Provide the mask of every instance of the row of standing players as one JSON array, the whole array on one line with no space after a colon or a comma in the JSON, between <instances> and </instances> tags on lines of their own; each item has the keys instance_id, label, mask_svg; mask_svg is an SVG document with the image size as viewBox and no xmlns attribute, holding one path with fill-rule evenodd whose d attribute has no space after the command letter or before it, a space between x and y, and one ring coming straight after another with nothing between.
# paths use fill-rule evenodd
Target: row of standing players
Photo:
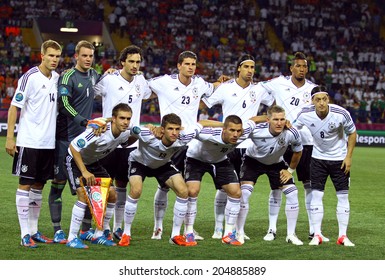
<instances>
[{"instance_id":1,"label":"row of standing players","mask_svg":"<svg viewBox=\"0 0 385 280\"><path fill-rule=\"evenodd\" d=\"M163 219L167 206L167 193L170 187L177 195L174 207L173 227L170 243L183 246L195 246L197 240L202 239L193 227L197 211L197 199L203 174L208 171L213 178L217 191L214 204L215 212L215 229L212 237L232 245L242 245L247 237L243 230L249 208L248 201L258 177L263 174L268 174L271 187L269 203L269 228L264 240L271 241L276 237L278 216L282 193L286 194L287 242L297 245L303 244L294 233L299 210L297 193L292 174L297 168L298 178L305 186L305 202L309 220L310 245L318 245L329 240L320 233L323 211L322 200L326 179L330 174L335 186L338 199L337 210L339 233L337 244L355 246L346 236L349 214L348 194L351 159L355 141L355 129L347 112L342 108L329 103L326 90L306 80L307 62L304 53L295 53L291 68L292 76L281 76L270 81L256 84L252 83L255 66L254 58L246 53L237 61L235 78L221 77L213 85L194 75L198 58L192 51L184 51L179 55L177 64L178 74L161 76L147 81L138 73L142 57L141 49L136 46L128 46L120 54L121 70L100 77L92 68L94 48L88 41L80 41L76 48L76 66L59 75L55 72L61 52L60 45L50 40L42 43L42 63L28 71L20 80L8 114L7 152L14 157L13 174L19 176L19 187L16 194L16 203L21 231L21 245L36 248L35 242L64 243L73 248L88 248L81 240L91 240L92 243L113 246L112 235L119 239L119 246L129 246L131 238L131 226L142 189L143 180L148 176L155 176L159 183L154 199L154 228L153 239L162 239ZM83 194L80 190L78 177L83 176L91 185L96 177L109 176L115 180L106 210L103 231L91 229L91 217ZM157 138L145 127L138 135L126 128L139 125L142 99L158 97L162 121L162 136ZM53 161L55 173L49 197L49 206L55 234L53 241L41 234L37 226L42 200L42 190L47 180L52 179ZM195 123L201 100L209 107L221 104L225 122L223 127L203 130L202 126L217 126L213 123ZM102 97L103 117L112 117L112 123L100 137L86 127L91 115L95 95ZM68 178L72 193L79 196L73 208L68 240L61 228L62 193ZM303 115L316 114L310 125L305 121L296 123L301 129L283 129L286 119L293 122L303 107L311 105L312 99L316 109L303 111ZM267 117L249 120L258 113L260 103L270 107ZM22 108L16 144L12 128L16 124L17 108ZM340 165L340 169L331 169L323 164L329 159ZM338 138L340 123L349 137ZM313 152L313 137L322 139ZM109 143L108 152L98 153L105 143ZM250 138L258 145L246 144L245 138ZM181 236L180 229L185 222L185 232ZM181 123L186 130L190 135L180 131ZM129 180L131 186L128 195L126 189ZM109 224L114 216L112 232ZM128 104L130 109L124 108L121 103ZM172 117L175 113L182 123ZM318 123L316 131L309 131ZM147 154L153 149L157 155ZM323 146L325 139L332 140ZM256 125L254 121L267 123ZM200 141L191 139L191 134ZM51 130L56 126L56 134ZM184 163L187 155L186 171ZM310 162L314 171L310 172ZM336 147L340 152L336 156ZM159 161L164 165L154 164Z\"/></svg>"}]
</instances>

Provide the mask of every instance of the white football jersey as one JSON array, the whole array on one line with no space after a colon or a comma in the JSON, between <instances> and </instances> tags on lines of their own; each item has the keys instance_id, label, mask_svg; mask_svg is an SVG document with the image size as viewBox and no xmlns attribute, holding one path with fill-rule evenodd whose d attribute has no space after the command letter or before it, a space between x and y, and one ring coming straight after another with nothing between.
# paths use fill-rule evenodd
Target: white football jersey
<instances>
[{"instance_id":1,"label":"white football jersey","mask_svg":"<svg viewBox=\"0 0 385 280\"><path fill-rule=\"evenodd\" d=\"M82 133L71 141L71 144L76 151L80 152L82 158L85 165L89 165L98 161L106 156L120 145L124 147L127 146L128 139L131 135L131 130L129 129L121 133L118 137L114 137L111 130L111 123L108 123L106 132L102 133L100 136L96 136L93 132L93 128L88 128ZM72 156L70 149L68 147L68 153Z\"/></svg>"},{"instance_id":2,"label":"white football jersey","mask_svg":"<svg viewBox=\"0 0 385 280\"><path fill-rule=\"evenodd\" d=\"M248 120L252 117L258 115L258 113L261 103L267 106L271 106L275 99L267 92L257 84L250 83L249 87L243 88L237 84L235 78L220 85L211 96L202 98L202 100L210 108L217 104L222 104L223 120L230 115L237 115L244 121ZM238 148L245 148L253 144L248 140L242 143Z\"/></svg>"},{"instance_id":3,"label":"white football jersey","mask_svg":"<svg viewBox=\"0 0 385 280\"><path fill-rule=\"evenodd\" d=\"M29 70L19 79L17 88L12 100L11 105L21 108L16 145L19 146L38 149L55 149L55 139L57 108L57 93L59 74L53 70L51 79L42 74L37 66Z\"/></svg>"},{"instance_id":4,"label":"white football jersey","mask_svg":"<svg viewBox=\"0 0 385 280\"><path fill-rule=\"evenodd\" d=\"M301 141L301 137L299 133L295 128L285 129L277 136L273 136L270 132L268 123L260 123L262 124L257 124L254 130L250 136L254 144L246 149L246 155L257 160L262 163L267 165L271 165L283 161L283 156L289 145L290 145L293 152L298 152L302 151L303 147Z\"/></svg>"},{"instance_id":5,"label":"white football jersey","mask_svg":"<svg viewBox=\"0 0 385 280\"><path fill-rule=\"evenodd\" d=\"M311 92L313 88L317 86L317 85L308 80L305 80L305 84L299 88L292 83L291 76L279 76L268 81L260 82L261 86L275 98L276 104L284 108L286 113L286 118L292 123L296 118L298 114L304 106L308 106L312 104L311 97ZM306 128L300 131L303 145L313 145L313 142L310 131L306 129Z\"/></svg>"},{"instance_id":6,"label":"white football jersey","mask_svg":"<svg viewBox=\"0 0 385 280\"><path fill-rule=\"evenodd\" d=\"M314 145L312 155L315 158L325 160L344 160L347 153L347 140L346 136L352 134L356 129L355 125L348 111L340 106L333 104L329 104L329 112L325 119L320 119L316 113L314 105L302 109L293 125L300 130L305 126L310 130L314 140Z\"/></svg>"},{"instance_id":7,"label":"white football jersey","mask_svg":"<svg viewBox=\"0 0 385 280\"><path fill-rule=\"evenodd\" d=\"M189 127L181 132L177 140L173 144L169 146L165 146L162 141L154 136L149 129L145 127L141 127L141 132L137 135L139 144L137 149L130 153L129 160L138 162L153 169L159 168L169 162L174 154L183 147L187 145L191 140L195 139L198 133L202 130L202 126L198 123L195 123L195 125Z\"/></svg>"},{"instance_id":8,"label":"white football jersey","mask_svg":"<svg viewBox=\"0 0 385 280\"><path fill-rule=\"evenodd\" d=\"M178 74L166 75L168 74L149 80L149 85L153 92L157 95L162 119L165 114L175 113L181 118L183 127L188 127L193 125L197 122L199 106L201 98L206 95L208 96L212 94L214 87L212 83L207 82L199 76L193 76L190 84L186 86L179 81Z\"/></svg>"},{"instance_id":9,"label":"white football jersey","mask_svg":"<svg viewBox=\"0 0 385 280\"><path fill-rule=\"evenodd\" d=\"M131 120L131 124L135 126L140 126L140 119L142 100L150 97L152 92L148 85L148 83L142 75L135 75L132 82L130 82L123 78L120 70L110 74L105 74L94 87L95 93L97 95L102 96L103 117L111 117L113 107L120 103L125 103L129 105L133 112Z\"/></svg>"},{"instance_id":10,"label":"white football jersey","mask_svg":"<svg viewBox=\"0 0 385 280\"><path fill-rule=\"evenodd\" d=\"M140 120L142 100L150 97L152 92L148 85L148 83L142 75L135 75L132 82L127 81L121 74L122 69L111 74L105 74L94 87L95 95L102 96L103 117L111 117L114 106L120 103L126 103L132 108L132 117L130 123L130 127L140 125ZM129 147L137 147L137 142L136 142Z\"/></svg>"},{"instance_id":11,"label":"white football jersey","mask_svg":"<svg viewBox=\"0 0 385 280\"><path fill-rule=\"evenodd\" d=\"M237 115L244 121L248 120L252 117L257 115L260 107L261 103L267 106L271 106L274 102L274 98L257 84L251 83L246 89L239 86L235 79L226 82L217 87L213 94L207 97L203 97L202 100L209 108L217 104L222 104L223 119L230 115Z\"/></svg>"},{"instance_id":12,"label":"white football jersey","mask_svg":"<svg viewBox=\"0 0 385 280\"><path fill-rule=\"evenodd\" d=\"M222 137L223 128L211 128L207 127L202 129L197 138L200 141L195 141L190 144L187 151L187 156L198 160L204 162L213 163L217 163L222 161L227 158L227 154L231 152L241 143L247 138L256 126L253 121L249 120L243 126L244 130L242 136L238 140L236 144L227 144L223 142Z\"/></svg>"}]
</instances>

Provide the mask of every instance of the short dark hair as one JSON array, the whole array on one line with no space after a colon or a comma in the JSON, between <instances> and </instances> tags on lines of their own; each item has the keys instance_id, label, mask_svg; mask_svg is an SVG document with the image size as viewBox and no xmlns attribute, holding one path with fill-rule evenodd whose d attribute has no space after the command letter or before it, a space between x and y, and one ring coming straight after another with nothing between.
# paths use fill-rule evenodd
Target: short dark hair
<instances>
[{"instance_id":1,"label":"short dark hair","mask_svg":"<svg viewBox=\"0 0 385 280\"><path fill-rule=\"evenodd\" d=\"M328 94L326 86L320 85L315 87L314 87L311 92L311 97L313 98L314 95L321 92L324 92Z\"/></svg>"},{"instance_id":2,"label":"short dark hair","mask_svg":"<svg viewBox=\"0 0 385 280\"><path fill-rule=\"evenodd\" d=\"M182 64L184 60L184 59L189 58L191 58L197 60L197 56L194 52L190 51L183 51L183 52L179 54L178 59L178 64Z\"/></svg>"},{"instance_id":3,"label":"short dark hair","mask_svg":"<svg viewBox=\"0 0 385 280\"><path fill-rule=\"evenodd\" d=\"M166 127L167 124L173 124L180 125L181 127L182 123L181 119L177 114L171 113L163 116L161 123L161 127Z\"/></svg>"},{"instance_id":4,"label":"short dark hair","mask_svg":"<svg viewBox=\"0 0 385 280\"><path fill-rule=\"evenodd\" d=\"M255 58L251 55L249 54L245 54L243 55L238 59L235 70L235 76L238 76L239 71L238 70L238 69L244 61L249 60L251 60L255 62Z\"/></svg>"},{"instance_id":5,"label":"short dark hair","mask_svg":"<svg viewBox=\"0 0 385 280\"><path fill-rule=\"evenodd\" d=\"M122 50L120 54L119 61L121 62L125 62L129 54L139 54L142 61L142 49L139 47L135 45L130 45Z\"/></svg>"},{"instance_id":6,"label":"short dark hair","mask_svg":"<svg viewBox=\"0 0 385 280\"><path fill-rule=\"evenodd\" d=\"M241 124L242 124L242 120L239 116L235 115L230 115L226 117L224 123L224 127L226 127L230 124L228 123Z\"/></svg>"},{"instance_id":7,"label":"short dark hair","mask_svg":"<svg viewBox=\"0 0 385 280\"><path fill-rule=\"evenodd\" d=\"M130 112L132 113L132 108L126 103L118 103L118 104L114 106L112 112L112 116L117 117L119 112L119 111Z\"/></svg>"},{"instance_id":8,"label":"short dark hair","mask_svg":"<svg viewBox=\"0 0 385 280\"><path fill-rule=\"evenodd\" d=\"M296 52L296 54L295 52L291 62L291 65L294 65L294 61L297 60L307 60L307 58L305 54L301 52Z\"/></svg>"}]
</instances>

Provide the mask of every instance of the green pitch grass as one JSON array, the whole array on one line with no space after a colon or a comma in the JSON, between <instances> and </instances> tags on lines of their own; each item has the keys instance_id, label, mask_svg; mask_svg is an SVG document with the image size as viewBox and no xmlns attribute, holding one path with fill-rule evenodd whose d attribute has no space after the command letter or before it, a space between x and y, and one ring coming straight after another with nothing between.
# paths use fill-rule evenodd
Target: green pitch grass
<instances>
[{"instance_id":1,"label":"green pitch grass","mask_svg":"<svg viewBox=\"0 0 385 280\"><path fill-rule=\"evenodd\" d=\"M213 203L215 192L210 176L205 176L198 202L198 211L195 228L205 239L195 247L181 247L170 245L168 241L171 232L173 207L175 196L170 190L168 208L164 223L163 240L151 240L153 225L153 197L157 184L153 178L146 179L143 194L138 205L138 211L132 227L132 244L128 247L115 247L109 248L92 244L88 250L79 250L68 248L64 245L40 245L36 250L20 247L20 232L15 204L15 194L19 179L11 175L12 158L4 151L5 138L0 136L0 146L4 148L0 154L1 193L0 212L1 217L0 228L0 259L5 260L110 260L114 259L119 260L385 260L384 234L385 230L385 192L383 176L385 159L385 149L377 148L355 148L351 177L351 189L350 194L351 212L348 236L357 245L351 249L335 245L338 234L338 228L336 218L336 198L334 189L329 180L325 193L324 200L325 212L323 224L323 233L330 238L330 242L317 247L309 246L307 216L304 205L304 194L302 186L298 186L299 191L300 211L297 227L297 236L304 241L304 246L294 246L285 242L286 232L286 221L283 206L281 210L278 225L277 239L272 242L262 241L268 226L268 200L269 188L266 176L260 178L251 197L249 214L245 230L250 239L241 247L231 247L211 238L214 227ZM39 223L39 230L48 237L53 237L53 229L51 225L48 206L48 197L50 184L46 184L43 195L43 206ZM64 192L62 229L68 234L71 212L76 198L71 196L67 185Z\"/></svg>"}]
</instances>

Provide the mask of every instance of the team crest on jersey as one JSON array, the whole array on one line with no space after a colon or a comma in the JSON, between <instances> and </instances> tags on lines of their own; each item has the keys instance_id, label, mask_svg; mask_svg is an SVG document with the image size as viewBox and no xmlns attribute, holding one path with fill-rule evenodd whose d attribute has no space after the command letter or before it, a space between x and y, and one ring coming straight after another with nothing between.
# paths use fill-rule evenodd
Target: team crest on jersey
<instances>
[{"instance_id":1,"label":"team crest on jersey","mask_svg":"<svg viewBox=\"0 0 385 280\"><path fill-rule=\"evenodd\" d=\"M19 102L22 101L24 97L22 93L20 93L20 92L16 94L15 99L15 100Z\"/></svg>"},{"instance_id":2,"label":"team crest on jersey","mask_svg":"<svg viewBox=\"0 0 385 280\"><path fill-rule=\"evenodd\" d=\"M84 139L79 139L76 144L78 144L76 145L80 148L86 147L85 146L86 143Z\"/></svg>"},{"instance_id":3,"label":"team crest on jersey","mask_svg":"<svg viewBox=\"0 0 385 280\"><path fill-rule=\"evenodd\" d=\"M199 98L198 94L198 90L197 87L195 87L192 89L193 97L194 99L198 99Z\"/></svg>"},{"instance_id":4,"label":"team crest on jersey","mask_svg":"<svg viewBox=\"0 0 385 280\"><path fill-rule=\"evenodd\" d=\"M309 92L304 92L303 96L303 100L305 104L310 104L311 102L311 96Z\"/></svg>"},{"instance_id":5,"label":"team crest on jersey","mask_svg":"<svg viewBox=\"0 0 385 280\"><path fill-rule=\"evenodd\" d=\"M249 94L251 102L254 103L256 102L256 93L253 91L252 90Z\"/></svg>"},{"instance_id":6,"label":"team crest on jersey","mask_svg":"<svg viewBox=\"0 0 385 280\"><path fill-rule=\"evenodd\" d=\"M137 93L140 93L140 85L136 84L138 85L135 85L135 89Z\"/></svg>"},{"instance_id":7,"label":"team crest on jersey","mask_svg":"<svg viewBox=\"0 0 385 280\"><path fill-rule=\"evenodd\" d=\"M27 172L28 170L28 165L22 165L21 170L23 173Z\"/></svg>"},{"instance_id":8,"label":"team crest on jersey","mask_svg":"<svg viewBox=\"0 0 385 280\"><path fill-rule=\"evenodd\" d=\"M336 128L336 124L331 122L331 123L328 124L328 127L329 131L334 131Z\"/></svg>"},{"instance_id":9,"label":"team crest on jersey","mask_svg":"<svg viewBox=\"0 0 385 280\"><path fill-rule=\"evenodd\" d=\"M286 138L279 138L278 141L279 146L285 146L285 142L286 144L285 139Z\"/></svg>"}]
</instances>

